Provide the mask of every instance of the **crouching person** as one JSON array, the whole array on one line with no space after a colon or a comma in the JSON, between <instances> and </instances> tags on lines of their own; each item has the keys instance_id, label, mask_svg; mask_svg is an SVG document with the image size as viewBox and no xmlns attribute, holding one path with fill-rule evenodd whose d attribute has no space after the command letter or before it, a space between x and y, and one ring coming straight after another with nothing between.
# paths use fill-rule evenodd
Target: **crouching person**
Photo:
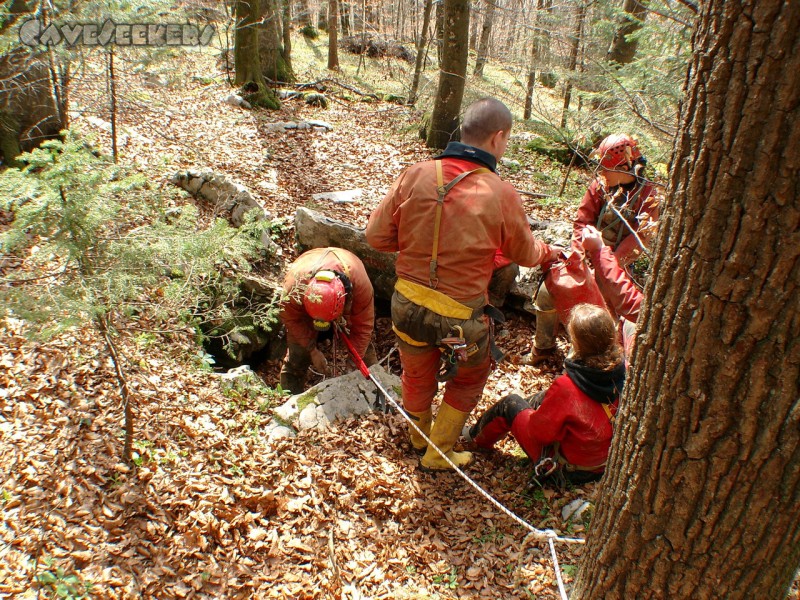
<instances>
[{"instance_id":1,"label":"crouching person","mask_svg":"<svg viewBox=\"0 0 800 600\"><path fill-rule=\"evenodd\" d=\"M571 483L580 484L599 479L603 474L611 443L614 417L625 378L625 368L622 350L617 340L615 322L607 310L589 304L580 304L573 309L567 329L573 346L571 356L565 360L565 373L554 381L548 390L535 396L531 404L516 394L505 397L485 412L469 431L469 436L478 448L489 449L510 432L534 464L538 479L561 472Z\"/></svg>"},{"instance_id":2,"label":"crouching person","mask_svg":"<svg viewBox=\"0 0 800 600\"><path fill-rule=\"evenodd\" d=\"M283 285L284 298L281 308L280 318L286 328L288 349L280 374L280 383L282 388L296 394L304 392L308 369L311 364L322 373L326 371L327 361L317 346L318 333L330 331L333 323L339 321L349 332L349 337L356 350L368 366L376 363L377 359L374 348L370 342L374 325L373 287L359 258L347 250L332 247L312 249L304 253L289 266Z\"/></svg>"}]
</instances>

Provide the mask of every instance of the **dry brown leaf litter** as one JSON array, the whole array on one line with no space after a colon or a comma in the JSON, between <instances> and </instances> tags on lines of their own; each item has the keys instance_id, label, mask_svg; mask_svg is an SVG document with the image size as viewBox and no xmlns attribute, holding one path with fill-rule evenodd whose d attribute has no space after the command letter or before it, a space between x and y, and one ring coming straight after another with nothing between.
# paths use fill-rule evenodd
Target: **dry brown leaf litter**
<instances>
[{"instance_id":1,"label":"dry brown leaf litter","mask_svg":"<svg viewBox=\"0 0 800 600\"><path fill-rule=\"evenodd\" d=\"M24 340L22 323L9 320L0 331L0 452L2 499L0 594L34 598L34 576L55 565L93 585L92 597L438 598L558 597L548 548L535 544L522 548L523 531L455 476L422 474L406 440L406 426L397 414L342 422L328 432L308 432L268 447L257 433L265 417L222 396L215 376L201 372L189 359L193 342L189 332L162 338L157 346L139 346L128 333L120 340L136 406L138 468L120 464L122 415L114 372L102 343L92 328L76 329L43 345ZM122 126L150 139L131 138L121 156L157 180L173 203L179 198L165 181L177 170L208 165L241 181L278 217L292 217L296 206L311 205L310 194L357 187L365 190L362 203L314 206L329 215L364 226L372 207L402 168L430 155L411 135L397 135L419 117L409 108L336 102L327 112L288 102L279 113L249 112L219 103L225 86L192 83L191 69L206 70L208 57L197 55L181 89L147 88L146 102L138 76L121 68ZM468 472L503 503L536 526L561 528L560 507L575 497L591 495L593 486L561 494L546 490L536 497L527 489L529 466L508 442L496 453L479 456ZM545 387L556 373L506 362L492 374L481 408L516 388L529 393ZM529 350L531 329L527 318L512 315L503 347L514 357ZM262 123L319 117L335 125L332 132L309 131L267 132ZM561 566L575 564L581 548L559 547ZM76 104L91 107L98 97L88 85L76 94ZM526 198L528 211L539 217L554 216ZM388 319L379 319L380 339L390 339ZM285 242L288 259L294 250Z\"/></svg>"}]
</instances>

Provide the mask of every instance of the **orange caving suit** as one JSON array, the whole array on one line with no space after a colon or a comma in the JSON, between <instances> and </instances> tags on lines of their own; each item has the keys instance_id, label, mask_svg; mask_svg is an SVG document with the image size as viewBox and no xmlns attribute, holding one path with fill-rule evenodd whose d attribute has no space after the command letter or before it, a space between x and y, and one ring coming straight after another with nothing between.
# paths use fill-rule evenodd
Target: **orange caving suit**
<instances>
[{"instance_id":1,"label":"orange caving suit","mask_svg":"<svg viewBox=\"0 0 800 600\"><path fill-rule=\"evenodd\" d=\"M437 171L434 159L412 166L399 176L370 218L366 231L367 242L380 251L399 252L396 269L399 280L392 301L392 316L403 368L402 383L404 405L408 411L421 412L429 409L438 387L436 379L440 356L437 342L448 334L454 325L461 325L468 345L469 360L460 364L457 375L445 384L444 402L463 412L470 412L479 401L490 370L489 339L489 320L483 310L498 248L507 259L525 266L534 266L549 258L549 247L533 237L520 199L513 187L493 172L497 160L486 152L460 143L451 143L441 158L443 182L448 183L461 173L483 167L483 171L467 176L448 192L443 202L438 243L436 285L432 285L431 270L437 200ZM474 311L468 319L446 316L418 303L417 294L433 289Z\"/></svg>"},{"instance_id":2,"label":"orange caving suit","mask_svg":"<svg viewBox=\"0 0 800 600\"><path fill-rule=\"evenodd\" d=\"M374 325L373 287L368 277L363 264L357 256L346 250L338 248L316 248L303 253L289 267L283 283L284 299L279 316L286 328L289 351L281 374L282 386L287 378L297 380L303 385L310 362L310 352L316 344L318 332L314 329L312 319L305 311L302 301L304 288L316 272L323 270L342 271L350 280L353 289L348 295L343 314L349 333L349 337L360 356L364 357L369 345ZM292 385L291 391L297 393Z\"/></svg>"},{"instance_id":3,"label":"orange caving suit","mask_svg":"<svg viewBox=\"0 0 800 600\"><path fill-rule=\"evenodd\" d=\"M593 225L601 232L605 244L610 246L620 264L624 267L634 260L640 251L636 239L622 223L614 212L606 208L606 193L600 182L596 178L590 184L582 200L573 225L573 246L580 250L583 230L588 225ZM646 213L652 221L658 221L660 209L652 184L648 183L640 184L636 182L614 188L607 194L614 197L614 204L635 231L639 229L641 216ZM648 242L648 236L645 234L643 241Z\"/></svg>"}]
</instances>

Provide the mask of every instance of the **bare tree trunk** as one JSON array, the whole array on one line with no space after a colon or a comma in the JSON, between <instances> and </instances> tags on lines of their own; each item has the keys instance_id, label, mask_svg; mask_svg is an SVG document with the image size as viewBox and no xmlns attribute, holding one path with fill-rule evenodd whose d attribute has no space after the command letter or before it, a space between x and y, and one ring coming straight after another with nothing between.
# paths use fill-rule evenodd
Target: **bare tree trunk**
<instances>
[{"instance_id":1,"label":"bare tree trunk","mask_svg":"<svg viewBox=\"0 0 800 600\"><path fill-rule=\"evenodd\" d=\"M297 21L300 28L307 26L312 24L311 14L311 10L309 0L299 0L299 4L300 8L297 15Z\"/></svg>"},{"instance_id":2,"label":"bare tree trunk","mask_svg":"<svg viewBox=\"0 0 800 600\"><path fill-rule=\"evenodd\" d=\"M351 10L350 3L340 0L340 4L339 11L341 32L344 37L350 35L349 20L349 11Z\"/></svg>"},{"instance_id":3,"label":"bare tree trunk","mask_svg":"<svg viewBox=\"0 0 800 600\"><path fill-rule=\"evenodd\" d=\"M437 54L437 59L441 65L442 60L444 39L444 27L445 29L444 21L445 9L443 0L442 0L435 3L435 35Z\"/></svg>"},{"instance_id":4,"label":"bare tree trunk","mask_svg":"<svg viewBox=\"0 0 800 600\"><path fill-rule=\"evenodd\" d=\"M538 8L537 20L540 24L541 37L541 44L539 53L541 66L539 76L539 82L545 87L551 89L555 87L556 83L556 77L552 70L552 53L551 46L552 42L553 12L553 4L552 0L540 0L537 4Z\"/></svg>"},{"instance_id":5,"label":"bare tree trunk","mask_svg":"<svg viewBox=\"0 0 800 600\"><path fill-rule=\"evenodd\" d=\"M293 73L291 59L292 44L291 37L292 7L292 0L283 0L283 25L282 29L283 37L283 47L282 56L286 63L288 70Z\"/></svg>"},{"instance_id":6,"label":"bare tree trunk","mask_svg":"<svg viewBox=\"0 0 800 600\"><path fill-rule=\"evenodd\" d=\"M530 48L528 74L523 118L526 120L530 119L532 114L532 104L534 93L536 77L536 70L539 57L539 46L540 42L539 38L540 32L538 28L538 16L537 11L533 11L532 25L530 39ZM543 0L539 0L540 6Z\"/></svg>"},{"instance_id":7,"label":"bare tree trunk","mask_svg":"<svg viewBox=\"0 0 800 600\"><path fill-rule=\"evenodd\" d=\"M473 74L482 78L484 67L488 59L489 45L494 17L495 11L495 0L485 0L485 13L482 27L479 47Z\"/></svg>"},{"instance_id":8,"label":"bare tree trunk","mask_svg":"<svg viewBox=\"0 0 800 600\"><path fill-rule=\"evenodd\" d=\"M569 62L568 68L569 74L566 82L563 109L560 127L565 129L567 122L567 117L571 100L571 96L573 85L573 79L577 66L577 62L581 41L582 31L587 9L586 4L581 0L578 5L574 31L571 43Z\"/></svg>"},{"instance_id":9,"label":"bare tree trunk","mask_svg":"<svg viewBox=\"0 0 800 600\"><path fill-rule=\"evenodd\" d=\"M248 93L248 100L252 103L273 109L279 108L280 104L272 90L266 86L259 55L259 30L257 24L259 20L260 10L259 0L237 0L235 7L236 27L234 49L235 84L243 87Z\"/></svg>"},{"instance_id":10,"label":"bare tree trunk","mask_svg":"<svg viewBox=\"0 0 800 600\"><path fill-rule=\"evenodd\" d=\"M440 71L439 85L427 138L427 145L432 148L444 148L454 137L457 133L459 122L459 114L464 91L468 54L469 12L469 0L444 0L444 43Z\"/></svg>"},{"instance_id":11,"label":"bare tree trunk","mask_svg":"<svg viewBox=\"0 0 800 600\"><path fill-rule=\"evenodd\" d=\"M329 48L328 57L328 70L339 70L338 47L338 0L329 0L328 19Z\"/></svg>"},{"instance_id":12,"label":"bare tree trunk","mask_svg":"<svg viewBox=\"0 0 800 600\"><path fill-rule=\"evenodd\" d=\"M739 0L707 0L702 6L671 168L669 196L653 258L654 277L645 292L637 338L606 474L583 561L572 594L573 600L604 598L785 598L800 561L800 222L798 183L800 179L800 4L781 0L760 0L757 5Z\"/></svg>"},{"instance_id":13,"label":"bare tree trunk","mask_svg":"<svg viewBox=\"0 0 800 600\"><path fill-rule=\"evenodd\" d=\"M287 53L281 42L290 32L287 27L282 37L281 32L281 25L284 17L277 4L280 0L260 0L261 15L258 27L259 43L259 59L264 76L273 81L286 82L293 82L295 78L291 68L290 60L287 60ZM288 5L288 0L283 1Z\"/></svg>"},{"instance_id":14,"label":"bare tree trunk","mask_svg":"<svg viewBox=\"0 0 800 600\"><path fill-rule=\"evenodd\" d=\"M474 0L474 2L471 6L472 10L470 22L469 50L473 51L477 51L478 37L479 14L476 8L478 0Z\"/></svg>"},{"instance_id":15,"label":"bare tree trunk","mask_svg":"<svg viewBox=\"0 0 800 600\"><path fill-rule=\"evenodd\" d=\"M415 64L415 69L408 103L412 105L416 102L419 85L424 62L427 45L427 34L430 24L433 0L425 0L423 16L422 30L419 37L419 41L416 48L417 54Z\"/></svg>"},{"instance_id":16,"label":"bare tree trunk","mask_svg":"<svg viewBox=\"0 0 800 600\"><path fill-rule=\"evenodd\" d=\"M633 61L638 45L638 40L628 38L642 27L647 14L647 9L643 1L637 0L624 0L623 9L625 14L609 48L606 58L608 61L620 64L627 64Z\"/></svg>"}]
</instances>

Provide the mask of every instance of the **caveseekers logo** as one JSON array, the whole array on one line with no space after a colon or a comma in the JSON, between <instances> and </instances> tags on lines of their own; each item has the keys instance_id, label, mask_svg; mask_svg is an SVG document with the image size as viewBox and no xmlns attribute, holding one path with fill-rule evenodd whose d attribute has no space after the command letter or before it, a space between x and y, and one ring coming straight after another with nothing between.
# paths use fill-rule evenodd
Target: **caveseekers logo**
<instances>
[{"instance_id":1,"label":"caveseekers logo","mask_svg":"<svg viewBox=\"0 0 800 600\"><path fill-rule=\"evenodd\" d=\"M45 27L39 19L31 19L20 25L19 38L22 43L29 46L43 45L47 46L66 45L104 46L111 44L122 46L204 46L209 44L215 31L213 25L206 25L201 28L195 25L188 24L118 24L109 19L102 23L70 24L51 23Z\"/></svg>"}]
</instances>

